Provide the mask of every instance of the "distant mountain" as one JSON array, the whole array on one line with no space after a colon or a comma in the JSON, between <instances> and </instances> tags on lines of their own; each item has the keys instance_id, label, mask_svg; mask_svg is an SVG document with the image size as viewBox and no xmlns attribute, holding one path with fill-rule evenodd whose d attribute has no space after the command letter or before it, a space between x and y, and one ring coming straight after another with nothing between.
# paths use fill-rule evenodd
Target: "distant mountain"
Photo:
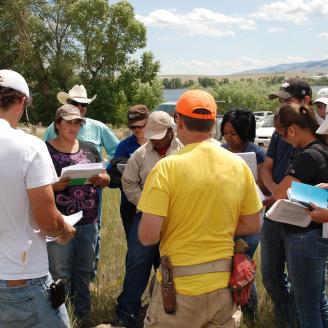
<instances>
[{"instance_id":1,"label":"distant mountain","mask_svg":"<svg viewBox=\"0 0 328 328\"><path fill-rule=\"evenodd\" d=\"M294 72L300 72L314 74L328 74L328 59L324 59L326 60L315 61L311 61L299 63L284 64L280 64L275 66L268 67L246 71L237 74L253 74L270 73L277 74L275 73Z\"/></svg>"}]
</instances>

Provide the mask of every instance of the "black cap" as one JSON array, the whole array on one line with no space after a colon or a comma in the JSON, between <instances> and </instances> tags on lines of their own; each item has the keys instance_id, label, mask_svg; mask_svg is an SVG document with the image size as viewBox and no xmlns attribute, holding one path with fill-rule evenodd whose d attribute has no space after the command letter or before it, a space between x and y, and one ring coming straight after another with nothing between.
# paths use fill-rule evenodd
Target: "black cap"
<instances>
[{"instance_id":1,"label":"black cap","mask_svg":"<svg viewBox=\"0 0 328 328\"><path fill-rule=\"evenodd\" d=\"M286 100L292 97L296 97L302 99L306 96L312 97L312 90L309 84L305 79L301 79L298 77L294 77L292 78L286 79L277 92L274 92L269 95L269 99L271 100L276 98L280 98L281 99Z\"/></svg>"}]
</instances>

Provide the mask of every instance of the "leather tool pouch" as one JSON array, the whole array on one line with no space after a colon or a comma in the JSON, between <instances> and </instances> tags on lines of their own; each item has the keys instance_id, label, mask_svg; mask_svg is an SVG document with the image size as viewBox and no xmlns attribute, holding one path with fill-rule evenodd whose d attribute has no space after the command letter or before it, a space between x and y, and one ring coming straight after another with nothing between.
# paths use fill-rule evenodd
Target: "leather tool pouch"
<instances>
[{"instance_id":1,"label":"leather tool pouch","mask_svg":"<svg viewBox=\"0 0 328 328\"><path fill-rule=\"evenodd\" d=\"M172 267L168 257L167 256L163 256L162 258L161 256L161 264L162 278L161 289L162 293L163 305L165 312L172 315L175 314L176 310L176 293L174 285L173 277L172 272Z\"/></svg>"}]
</instances>

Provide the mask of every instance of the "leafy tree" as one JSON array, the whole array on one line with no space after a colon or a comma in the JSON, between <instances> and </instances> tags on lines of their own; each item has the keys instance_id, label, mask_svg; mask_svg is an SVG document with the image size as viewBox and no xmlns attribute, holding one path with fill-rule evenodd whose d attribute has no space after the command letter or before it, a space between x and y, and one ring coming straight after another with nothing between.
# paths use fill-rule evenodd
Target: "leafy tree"
<instances>
[{"instance_id":1,"label":"leafy tree","mask_svg":"<svg viewBox=\"0 0 328 328\"><path fill-rule=\"evenodd\" d=\"M205 88L212 87L213 87L217 84L217 80L213 78L203 77L199 77L198 80L199 85L200 85Z\"/></svg>"},{"instance_id":2,"label":"leafy tree","mask_svg":"<svg viewBox=\"0 0 328 328\"><path fill-rule=\"evenodd\" d=\"M216 100L220 101L219 106L219 113L223 114L233 107L244 107L248 108L252 111L275 110L278 106L277 101L271 101L268 99L268 95L270 92L278 89L280 85L272 85L268 86L265 81L254 81L250 84L249 81L234 81L227 84L221 84L217 86L212 89L212 93Z\"/></svg>"},{"instance_id":3,"label":"leafy tree","mask_svg":"<svg viewBox=\"0 0 328 328\"><path fill-rule=\"evenodd\" d=\"M156 78L159 68L159 62L154 60L153 55L148 52L142 53L140 61L131 59L132 54L146 46L146 30L144 25L136 19L133 8L128 1L120 1L112 5L106 0L15 0L2 0L0 4L0 66L15 69L23 74L28 80L35 98L32 119L48 124L53 118L55 109L58 105L55 99L56 93L61 90L67 91L75 84L84 84L91 95L95 93L99 96L92 105L88 114L106 122L119 123L123 121L125 117L120 108L127 108L135 99L141 97L139 84L157 85ZM160 95L157 101L162 101Z\"/></svg>"}]
</instances>

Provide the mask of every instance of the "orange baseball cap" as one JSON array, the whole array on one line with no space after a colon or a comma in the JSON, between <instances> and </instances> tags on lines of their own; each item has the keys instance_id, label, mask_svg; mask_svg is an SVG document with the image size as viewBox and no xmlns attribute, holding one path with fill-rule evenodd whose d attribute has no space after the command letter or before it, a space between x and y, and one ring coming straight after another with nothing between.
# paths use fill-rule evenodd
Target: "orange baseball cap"
<instances>
[{"instance_id":1,"label":"orange baseball cap","mask_svg":"<svg viewBox=\"0 0 328 328\"><path fill-rule=\"evenodd\" d=\"M213 120L216 118L217 106L213 96L207 92L199 89L194 90L190 90L185 92L178 100L176 106L176 112L189 117L200 119ZM209 114L205 114L193 113L197 109L205 109L209 111Z\"/></svg>"}]
</instances>

